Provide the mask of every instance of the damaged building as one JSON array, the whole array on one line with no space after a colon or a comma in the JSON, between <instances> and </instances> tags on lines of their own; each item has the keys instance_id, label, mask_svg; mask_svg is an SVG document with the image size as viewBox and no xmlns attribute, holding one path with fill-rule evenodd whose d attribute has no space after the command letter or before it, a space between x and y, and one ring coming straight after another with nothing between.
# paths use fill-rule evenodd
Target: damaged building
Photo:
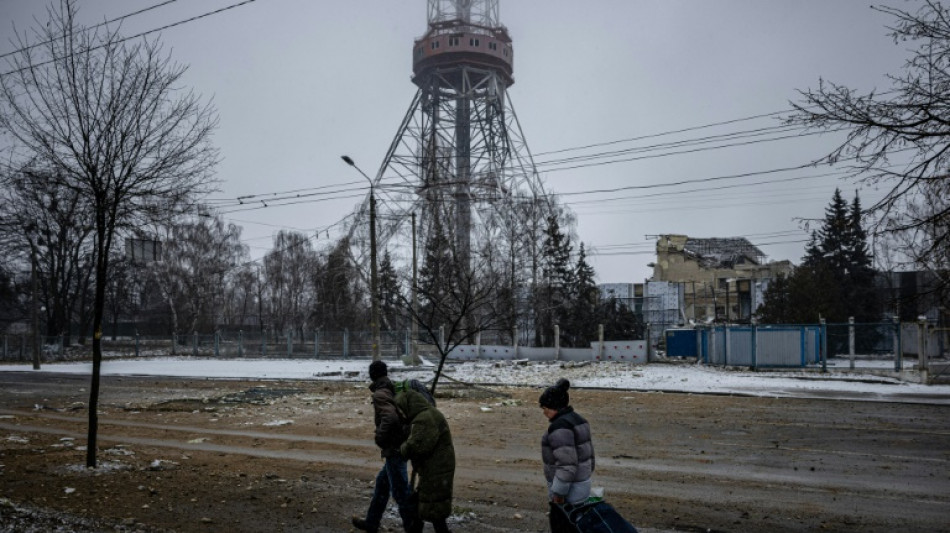
<instances>
[{"instance_id":1,"label":"damaged building","mask_svg":"<svg viewBox=\"0 0 950 533\"><path fill-rule=\"evenodd\" d=\"M657 236L656 261L652 266L654 271L651 281L678 285L683 304L682 315L686 320L696 323L724 322L729 323L749 323L755 311L762 302L762 297L770 281L780 274L788 275L795 268L790 261L768 261L766 256L761 250L743 237L721 238L695 238L684 235L669 234Z\"/></svg>"}]
</instances>

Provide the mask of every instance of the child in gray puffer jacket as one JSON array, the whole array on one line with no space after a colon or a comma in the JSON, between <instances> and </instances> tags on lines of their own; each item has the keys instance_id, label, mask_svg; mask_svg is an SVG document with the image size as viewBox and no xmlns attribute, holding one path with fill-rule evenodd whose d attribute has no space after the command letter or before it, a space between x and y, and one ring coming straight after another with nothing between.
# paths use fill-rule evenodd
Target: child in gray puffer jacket
<instances>
[{"instance_id":1,"label":"child in gray puffer jacket","mask_svg":"<svg viewBox=\"0 0 950 533\"><path fill-rule=\"evenodd\" d=\"M550 424L542 439L542 458L549 491L549 500L557 504L582 504L590 497L591 479L595 466L595 457L589 423L569 405L569 395L570 381L561 378L555 385L546 389L538 400Z\"/></svg>"}]
</instances>

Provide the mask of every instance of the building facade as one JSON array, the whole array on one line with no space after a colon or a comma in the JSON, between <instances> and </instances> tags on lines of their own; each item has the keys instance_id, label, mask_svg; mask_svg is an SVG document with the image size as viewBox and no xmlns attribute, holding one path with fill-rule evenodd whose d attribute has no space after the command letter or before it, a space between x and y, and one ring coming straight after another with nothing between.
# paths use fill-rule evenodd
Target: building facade
<instances>
[{"instance_id":1,"label":"building facade","mask_svg":"<svg viewBox=\"0 0 950 533\"><path fill-rule=\"evenodd\" d=\"M687 323L749 323L759 305L770 281L780 274L788 275L795 268L790 261L769 262L763 252L744 238L692 238L685 235L671 234L658 236L656 247L657 254L652 281L679 285L683 303L683 317Z\"/></svg>"}]
</instances>

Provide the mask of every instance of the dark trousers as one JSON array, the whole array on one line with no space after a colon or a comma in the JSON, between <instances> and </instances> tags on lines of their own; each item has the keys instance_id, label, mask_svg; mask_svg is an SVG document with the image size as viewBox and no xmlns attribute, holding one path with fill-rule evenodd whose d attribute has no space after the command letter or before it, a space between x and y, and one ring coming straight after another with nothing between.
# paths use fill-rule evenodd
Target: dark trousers
<instances>
[{"instance_id":1,"label":"dark trousers","mask_svg":"<svg viewBox=\"0 0 950 533\"><path fill-rule=\"evenodd\" d=\"M366 517L367 524L378 528L391 494L398 506L400 516L405 530L409 531L416 517L416 508L410 497L410 491L407 473L407 461L397 454L397 457L387 457L383 466L377 475L372 499Z\"/></svg>"}]
</instances>

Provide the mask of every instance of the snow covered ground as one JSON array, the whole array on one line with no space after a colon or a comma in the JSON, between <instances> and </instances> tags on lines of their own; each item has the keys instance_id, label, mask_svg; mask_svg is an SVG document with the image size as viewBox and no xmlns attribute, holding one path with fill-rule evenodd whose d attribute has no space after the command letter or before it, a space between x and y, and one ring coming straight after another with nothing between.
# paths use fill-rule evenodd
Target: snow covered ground
<instances>
[{"instance_id":1,"label":"snow covered ground","mask_svg":"<svg viewBox=\"0 0 950 533\"><path fill-rule=\"evenodd\" d=\"M486 361L446 364L446 377L470 383L501 385L548 386L561 377L569 378L573 387L605 388L638 391L749 395L772 397L838 398L857 400L912 402L950 405L950 385L927 385L919 383L919 374L914 370L908 370L899 375L893 372L893 363L888 361L860 361L860 372L847 372L848 361L837 361L826 374L816 369L777 371L753 371L704 366L691 363L655 363L644 365L610 362L582 364L511 361ZM269 359L197 359L190 356L134 359L106 359L102 365L102 375L161 376L219 379L312 379L363 382L368 380L366 359L333 360ZM91 362L43 364L41 370L33 371L30 365L0 365L0 372L36 372L91 374ZM433 376L433 365L428 361L422 366L408 367L399 361L388 361L391 374L401 379L413 377L427 382Z\"/></svg>"}]
</instances>

